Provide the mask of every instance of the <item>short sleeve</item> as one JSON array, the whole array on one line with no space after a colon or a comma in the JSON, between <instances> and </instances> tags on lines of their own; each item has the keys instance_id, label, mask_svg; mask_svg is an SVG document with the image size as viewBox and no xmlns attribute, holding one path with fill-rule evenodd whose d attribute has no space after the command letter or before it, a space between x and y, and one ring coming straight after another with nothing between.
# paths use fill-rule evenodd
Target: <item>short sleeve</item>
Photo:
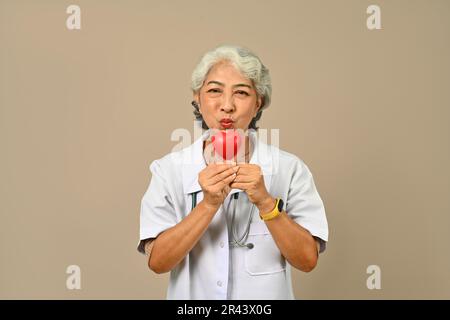
<instances>
[{"instance_id":1,"label":"short sleeve","mask_svg":"<svg viewBox=\"0 0 450 320\"><path fill-rule=\"evenodd\" d=\"M312 174L306 164L301 160L298 157L293 169L292 177L289 188L288 197L286 203L286 211L293 220L306 229L320 242L320 253L325 250L328 239L328 225L324 205L322 200L316 188Z\"/></svg>"},{"instance_id":2,"label":"short sleeve","mask_svg":"<svg viewBox=\"0 0 450 320\"><path fill-rule=\"evenodd\" d=\"M140 219L140 240L137 249L139 252L145 254L144 246L146 239L155 238L161 233L177 224L177 219L173 201L169 191L167 180L167 176L157 159L151 163L150 168L152 176L149 186L143 197L141 202Z\"/></svg>"}]
</instances>

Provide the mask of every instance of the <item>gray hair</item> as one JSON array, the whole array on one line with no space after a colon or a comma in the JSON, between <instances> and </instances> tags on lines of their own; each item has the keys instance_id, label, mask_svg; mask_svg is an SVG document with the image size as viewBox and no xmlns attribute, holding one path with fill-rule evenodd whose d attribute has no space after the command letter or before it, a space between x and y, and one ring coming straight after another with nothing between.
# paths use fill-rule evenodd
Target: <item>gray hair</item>
<instances>
[{"instance_id":1,"label":"gray hair","mask_svg":"<svg viewBox=\"0 0 450 320\"><path fill-rule=\"evenodd\" d=\"M262 98L262 104L257 114L250 123L249 128L257 130L256 123L261 117L263 110L269 106L271 101L271 93L272 89L269 71L255 54L246 48L230 45L222 45L204 54L200 61L193 71L191 79L191 88L194 93L197 93L203 85L209 71L217 63L223 61L228 61L247 78L252 81L256 89L258 96ZM191 103L194 107L194 114L197 120L202 121L202 129L209 129L199 111L199 107L195 101Z\"/></svg>"}]
</instances>

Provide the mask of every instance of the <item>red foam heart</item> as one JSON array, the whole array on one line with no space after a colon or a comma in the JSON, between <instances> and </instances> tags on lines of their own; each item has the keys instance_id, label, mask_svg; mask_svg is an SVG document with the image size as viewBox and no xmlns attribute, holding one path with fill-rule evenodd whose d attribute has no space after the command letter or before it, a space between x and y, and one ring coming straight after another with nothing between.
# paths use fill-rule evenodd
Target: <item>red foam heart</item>
<instances>
[{"instance_id":1,"label":"red foam heart","mask_svg":"<svg viewBox=\"0 0 450 320\"><path fill-rule=\"evenodd\" d=\"M213 136L212 136L211 140L215 151L225 160L229 160L236 156L240 147L241 143L241 138L237 131L233 130L228 130L224 131L221 131Z\"/></svg>"}]
</instances>

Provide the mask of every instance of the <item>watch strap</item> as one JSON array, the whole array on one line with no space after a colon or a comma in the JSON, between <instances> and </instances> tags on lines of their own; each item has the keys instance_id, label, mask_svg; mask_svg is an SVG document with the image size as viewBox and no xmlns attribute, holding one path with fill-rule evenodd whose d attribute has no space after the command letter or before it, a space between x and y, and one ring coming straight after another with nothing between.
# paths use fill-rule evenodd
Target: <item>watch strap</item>
<instances>
[{"instance_id":1,"label":"watch strap","mask_svg":"<svg viewBox=\"0 0 450 320\"><path fill-rule=\"evenodd\" d=\"M280 201L282 205L282 201L281 198L277 198L276 201L275 207L274 208L271 212L264 214L260 214L260 218L265 221L271 220L281 214L282 211L279 209L280 205Z\"/></svg>"}]
</instances>

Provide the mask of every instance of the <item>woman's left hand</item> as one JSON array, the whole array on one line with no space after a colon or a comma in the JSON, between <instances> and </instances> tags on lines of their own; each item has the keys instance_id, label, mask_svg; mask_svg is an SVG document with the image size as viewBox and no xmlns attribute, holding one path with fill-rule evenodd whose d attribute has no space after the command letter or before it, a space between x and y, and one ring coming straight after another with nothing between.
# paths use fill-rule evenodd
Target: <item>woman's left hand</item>
<instances>
[{"instance_id":1,"label":"woman's left hand","mask_svg":"<svg viewBox=\"0 0 450 320\"><path fill-rule=\"evenodd\" d=\"M241 163L237 172L237 175L233 182L230 185L231 188L240 189L246 192L248 196L249 200L257 206L261 205L264 202L271 198L265 186L264 179L260 166L253 164Z\"/></svg>"}]
</instances>

